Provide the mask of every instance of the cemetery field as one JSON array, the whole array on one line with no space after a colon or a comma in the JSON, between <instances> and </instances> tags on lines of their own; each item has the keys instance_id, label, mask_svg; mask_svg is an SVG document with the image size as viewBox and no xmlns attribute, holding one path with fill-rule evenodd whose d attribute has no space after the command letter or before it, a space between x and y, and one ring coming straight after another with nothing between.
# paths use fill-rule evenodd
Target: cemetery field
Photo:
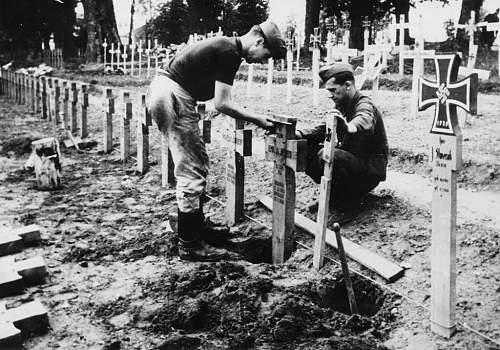
<instances>
[{"instance_id":1,"label":"cemetery field","mask_svg":"<svg viewBox=\"0 0 500 350\"><path fill-rule=\"evenodd\" d=\"M85 79L92 82L88 113L90 136L99 141L101 146L80 152L62 147L62 189L50 192L36 191L34 175L20 168L29 155L29 140L53 135L65 139L61 130L56 135L49 123L1 96L0 103L0 207L5 209L1 217L19 226L34 223L44 227L42 244L35 250L45 256L49 271L48 283L30 289L23 297L40 299L48 309L51 328L46 335L31 338L24 343L27 349L69 348L96 349L149 349L160 345L166 349L495 349L494 345L471 331L469 327L499 341L500 335L498 324L499 273L500 191L500 102L496 94L480 94L478 98L478 116L462 117L464 169L459 173L459 211L457 223L457 303L458 333L448 341L430 333L430 220L430 167L427 161L426 139L434 112L431 108L415 117L409 115L410 95L408 91L381 90L377 101L383 114L391 152L389 179L366 197L358 218L341 228L344 237L406 268L405 275L391 284L356 262L349 260L355 292L361 315L350 316L336 251L328 250L326 266L318 273L312 266L313 238L304 231L296 230L297 247L290 259L282 265L271 265L271 213L257 202L259 198L272 193L272 163L264 161L263 130L253 132L253 155L245 158L245 214L257 221L246 219L234 226L233 232L240 237L254 237L245 244L228 246L230 257L222 263L206 264L181 262L176 256L175 235L168 231L168 213L176 211L174 188L160 188L160 136L155 126L150 128L150 171L144 175L136 175L134 160L122 165L118 149L108 155L101 152L104 111L103 86L109 84L118 97L114 127L118 130L122 90L131 91L134 96L134 112L139 113L138 96L147 90L146 79L129 85L130 77L88 75ZM332 103L321 93L319 107L312 106L312 90L306 87L294 86L291 105L285 105L285 85L274 85L270 102L266 100L265 85L255 83L247 93L246 82L237 81L232 97L246 107L262 113L279 113L299 118L298 129L322 120ZM224 219L225 156L221 134L229 124L225 116L212 115L212 142L206 146L211 160L205 211L216 222ZM296 211L314 220L317 214L307 209L319 197L319 186L300 172L297 176ZM134 120L131 125L133 155L136 124ZM8 306L14 306L20 298L8 297ZM16 153L12 149L24 142L27 146Z\"/></svg>"}]
</instances>

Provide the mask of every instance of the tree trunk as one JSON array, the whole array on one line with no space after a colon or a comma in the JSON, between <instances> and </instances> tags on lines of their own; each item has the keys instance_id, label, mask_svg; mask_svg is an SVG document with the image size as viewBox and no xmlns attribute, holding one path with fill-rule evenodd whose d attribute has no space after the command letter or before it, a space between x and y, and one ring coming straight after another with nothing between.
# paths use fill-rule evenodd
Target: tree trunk
<instances>
[{"instance_id":1,"label":"tree trunk","mask_svg":"<svg viewBox=\"0 0 500 350\"><path fill-rule=\"evenodd\" d=\"M131 45L132 45L133 37L133 33L134 27L133 23L134 19L135 7L135 0L132 0L130 15L130 27L129 31L128 44Z\"/></svg>"},{"instance_id":2,"label":"tree trunk","mask_svg":"<svg viewBox=\"0 0 500 350\"><path fill-rule=\"evenodd\" d=\"M85 56L86 63L97 62L102 60L102 44L105 38L109 45L110 43L121 44L116 22L114 8L112 0L82 0L84 11L84 20L86 25L87 37Z\"/></svg>"},{"instance_id":3,"label":"tree trunk","mask_svg":"<svg viewBox=\"0 0 500 350\"><path fill-rule=\"evenodd\" d=\"M306 4L305 27L305 34L304 47L308 49L310 39L310 35L313 34L313 29L319 26L320 2L320 0L306 0Z\"/></svg>"}]
</instances>

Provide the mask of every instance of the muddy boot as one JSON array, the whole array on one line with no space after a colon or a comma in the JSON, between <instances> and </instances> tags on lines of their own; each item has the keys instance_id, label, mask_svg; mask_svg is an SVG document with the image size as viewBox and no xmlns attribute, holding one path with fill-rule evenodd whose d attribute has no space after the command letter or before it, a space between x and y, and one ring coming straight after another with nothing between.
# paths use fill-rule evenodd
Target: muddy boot
<instances>
[{"instance_id":1,"label":"muddy boot","mask_svg":"<svg viewBox=\"0 0 500 350\"><path fill-rule=\"evenodd\" d=\"M179 256L182 260L206 262L218 261L225 257L226 253L224 250L211 247L204 242L200 237L203 232L203 216L198 211L188 213L178 212L178 233L179 241L178 246Z\"/></svg>"},{"instance_id":2,"label":"muddy boot","mask_svg":"<svg viewBox=\"0 0 500 350\"><path fill-rule=\"evenodd\" d=\"M211 245L217 246L222 245L228 242L234 236L230 232L229 226L220 224L216 224L209 219L205 219L203 225L202 237L204 241Z\"/></svg>"}]
</instances>

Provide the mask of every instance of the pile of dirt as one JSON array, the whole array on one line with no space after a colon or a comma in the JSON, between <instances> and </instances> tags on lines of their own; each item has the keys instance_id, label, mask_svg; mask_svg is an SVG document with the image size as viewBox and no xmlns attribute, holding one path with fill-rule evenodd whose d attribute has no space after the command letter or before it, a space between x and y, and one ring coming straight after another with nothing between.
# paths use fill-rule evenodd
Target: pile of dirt
<instances>
[{"instance_id":1,"label":"pile of dirt","mask_svg":"<svg viewBox=\"0 0 500 350\"><path fill-rule=\"evenodd\" d=\"M229 261L210 265L201 264L187 268L183 271L171 270L152 280L142 280L139 284L142 289L141 300L147 304L147 300L162 304L150 312L135 309L131 318L136 325L146 323L151 332L168 337L161 348L189 348L194 345L203 347L218 344L230 349L243 349L256 347L287 348L307 348L314 345L326 344L335 349L365 349L384 348L379 344L385 338L397 313L394 308L395 297L386 293L368 281L353 276L353 283L360 314L350 315L345 286L340 274L291 286L275 285L273 279L262 274L257 275L249 274L244 266ZM131 300L117 300L109 304L101 305L95 311L95 316L106 319L119 314L128 308L122 305L130 305ZM275 268L270 264L269 270Z\"/></svg>"}]
</instances>

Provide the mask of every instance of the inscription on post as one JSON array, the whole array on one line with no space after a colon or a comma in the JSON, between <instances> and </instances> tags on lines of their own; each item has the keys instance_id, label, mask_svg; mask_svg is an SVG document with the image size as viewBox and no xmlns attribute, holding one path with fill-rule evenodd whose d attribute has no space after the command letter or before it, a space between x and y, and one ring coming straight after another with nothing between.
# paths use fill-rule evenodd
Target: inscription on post
<instances>
[{"instance_id":1,"label":"inscription on post","mask_svg":"<svg viewBox=\"0 0 500 350\"><path fill-rule=\"evenodd\" d=\"M431 329L439 335L449 338L456 331L455 318L456 296L456 228L457 202L457 172L461 167L462 134L459 127L457 115L457 106L475 115L477 108L477 74L473 74L457 82L458 69L460 64L459 55L441 55L435 57L437 81L431 81L419 78L419 110L423 110L431 106L435 105L435 114L431 129L431 150L430 159L432 166L433 196L432 203L431 291Z\"/></svg>"}]
</instances>

